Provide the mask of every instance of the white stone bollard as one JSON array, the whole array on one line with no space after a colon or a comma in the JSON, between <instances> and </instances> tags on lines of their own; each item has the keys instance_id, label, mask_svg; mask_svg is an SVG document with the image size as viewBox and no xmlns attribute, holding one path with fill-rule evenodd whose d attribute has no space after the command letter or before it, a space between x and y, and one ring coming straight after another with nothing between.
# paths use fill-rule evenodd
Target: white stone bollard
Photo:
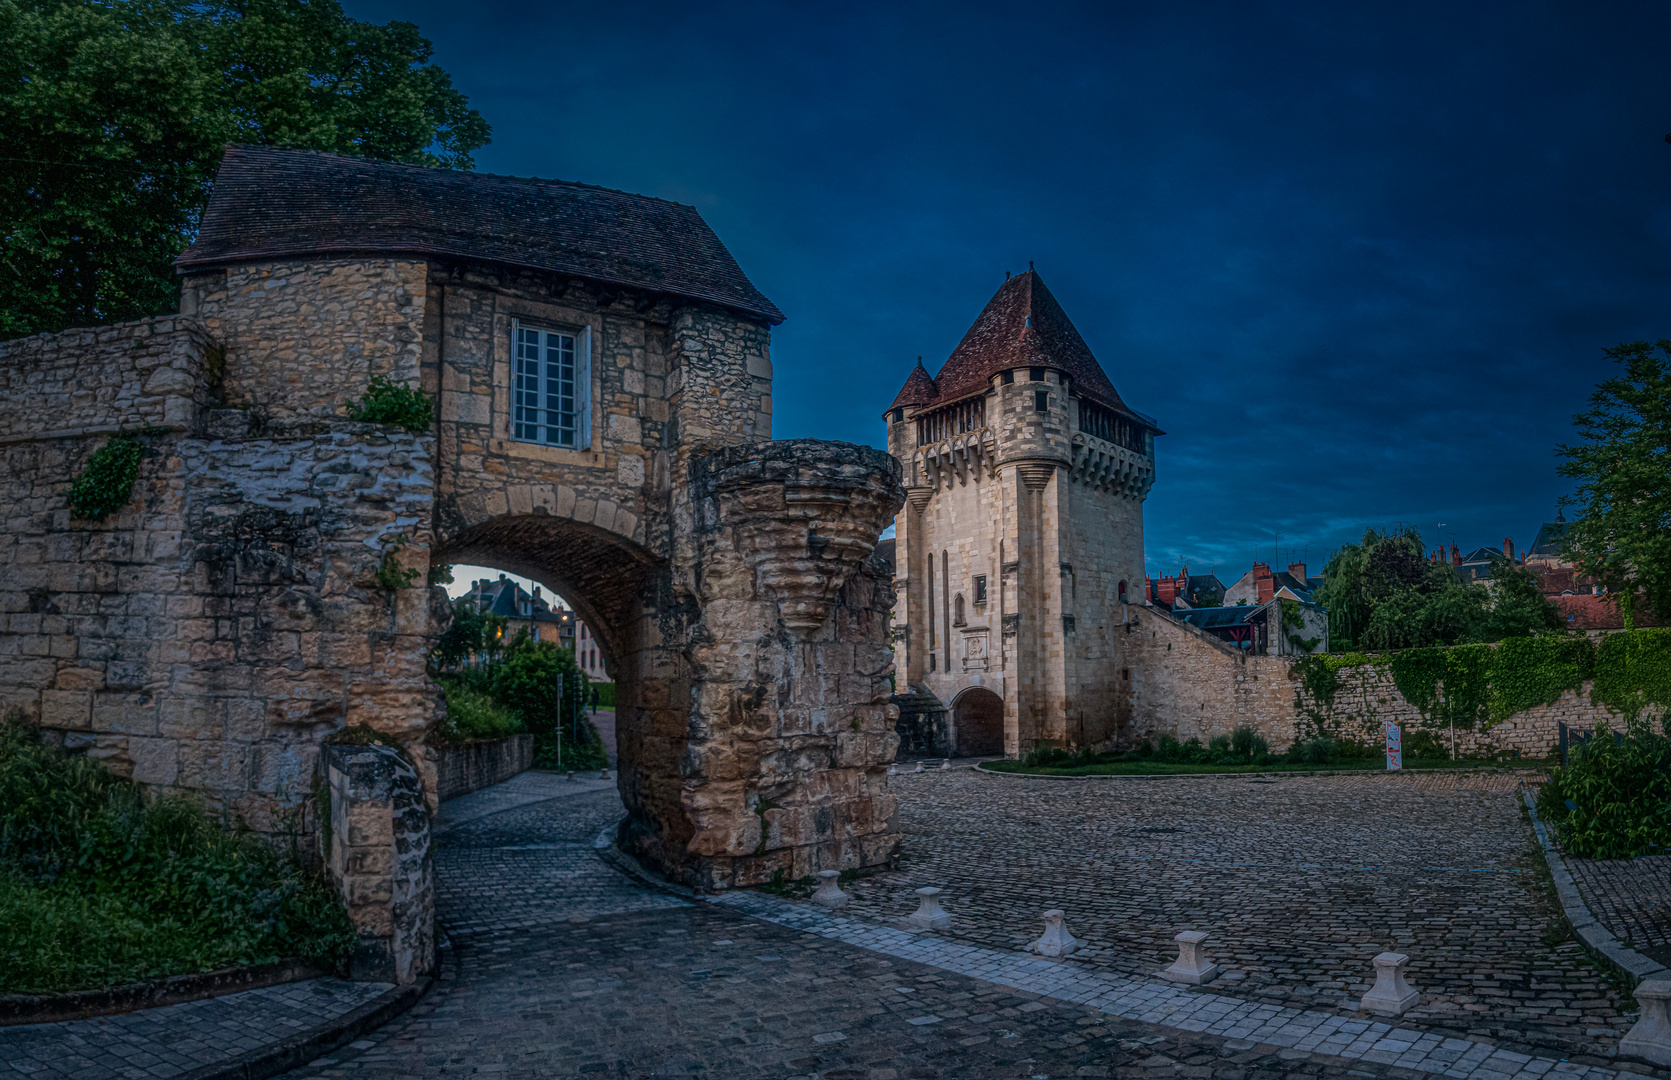
<instances>
[{"instance_id":1,"label":"white stone bollard","mask_svg":"<svg viewBox=\"0 0 1671 1080\"><path fill-rule=\"evenodd\" d=\"M1400 1016L1420 1000L1420 993L1406 982L1403 969L1409 963L1409 958L1405 953L1383 952L1372 959L1376 969L1376 983L1361 999L1360 1008L1377 1015Z\"/></svg>"},{"instance_id":2,"label":"white stone bollard","mask_svg":"<svg viewBox=\"0 0 1671 1080\"><path fill-rule=\"evenodd\" d=\"M1634 996L1641 1009L1640 1019L1619 1042L1619 1053L1639 1057L1663 1066L1671 1066L1671 982L1664 979L1649 979L1635 986Z\"/></svg>"},{"instance_id":3,"label":"white stone bollard","mask_svg":"<svg viewBox=\"0 0 1671 1080\"><path fill-rule=\"evenodd\" d=\"M1044 912L1045 928L1043 935L1029 946L1029 950L1045 956L1054 957L1069 955L1080 947L1081 942L1071 936L1063 923L1064 913L1061 909L1052 909Z\"/></svg>"},{"instance_id":4,"label":"white stone bollard","mask_svg":"<svg viewBox=\"0 0 1671 1080\"><path fill-rule=\"evenodd\" d=\"M606 780L610 778L609 771L606 767L600 770L599 779Z\"/></svg>"},{"instance_id":5,"label":"white stone bollard","mask_svg":"<svg viewBox=\"0 0 1671 1080\"><path fill-rule=\"evenodd\" d=\"M942 771L951 769L950 760L951 759L947 758L942 760L940 768Z\"/></svg>"},{"instance_id":6,"label":"white stone bollard","mask_svg":"<svg viewBox=\"0 0 1671 1080\"><path fill-rule=\"evenodd\" d=\"M915 773L920 773L925 771L923 763L919 759L913 771Z\"/></svg>"},{"instance_id":7,"label":"white stone bollard","mask_svg":"<svg viewBox=\"0 0 1671 1080\"><path fill-rule=\"evenodd\" d=\"M818 871L819 885L811 898L813 902L832 909L845 905L851 897L838 888L839 871L830 870Z\"/></svg>"},{"instance_id":8,"label":"white stone bollard","mask_svg":"<svg viewBox=\"0 0 1671 1080\"><path fill-rule=\"evenodd\" d=\"M940 905L938 898L942 890L935 887L925 887L914 890L920 899L919 909L904 921L909 927L920 930L940 930L949 927L952 918Z\"/></svg>"},{"instance_id":9,"label":"white stone bollard","mask_svg":"<svg viewBox=\"0 0 1671 1080\"><path fill-rule=\"evenodd\" d=\"M890 764L890 765L887 771L887 775L892 776L898 775L897 764Z\"/></svg>"},{"instance_id":10,"label":"white stone bollard","mask_svg":"<svg viewBox=\"0 0 1671 1080\"><path fill-rule=\"evenodd\" d=\"M1202 951L1203 944L1209 935L1201 931L1185 931L1176 935L1174 941L1179 945L1179 957L1172 965L1159 973L1162 977L1172 981L1200 985L1211 981L1222 973L1222 968L1205 957Z\"/></svg>"}]
</instances>

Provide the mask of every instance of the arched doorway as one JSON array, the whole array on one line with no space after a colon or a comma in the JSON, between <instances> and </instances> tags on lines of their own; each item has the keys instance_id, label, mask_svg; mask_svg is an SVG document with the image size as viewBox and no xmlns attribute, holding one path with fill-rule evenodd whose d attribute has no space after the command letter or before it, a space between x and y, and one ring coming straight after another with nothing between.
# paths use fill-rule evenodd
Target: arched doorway
<instances>
[{"instance_id":1,"label":"arched doorway","mask_svg":"<svg viewBox=\"0 0 1671 1080\"><path fill-rule=\"evenodd\" d=\"M964 691L954 702L954 713L956 728L956 756L965 757L997 755L1004 753L1004 708L1002 699L990 690L976 687Z\"/></svg>"}]
</instances>

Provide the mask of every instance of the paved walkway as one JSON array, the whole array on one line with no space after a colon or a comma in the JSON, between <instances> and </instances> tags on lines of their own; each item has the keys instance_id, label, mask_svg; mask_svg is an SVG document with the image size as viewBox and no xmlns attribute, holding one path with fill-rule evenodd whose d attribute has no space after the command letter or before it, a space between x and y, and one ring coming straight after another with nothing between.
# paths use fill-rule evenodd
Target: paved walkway
<instances>
[{"instance_id":1,"label":"paved walkway","mask_svg":"<svg viewBox=\"0 0 1671 1080\"><path fill-rule=\"evenodd\" d=\"M1671 968L1671 855L1646 856L1633 859L1601 860L1579 858L1563 852L1563 860L1592 914L1617 937L1648 957Z\"/></svg>"},{"instance_id":2,"label":"paved walkway","mask_svg":"<svg viewBox=\"0 0 1671 1080\"><path fill-rule=\"evenodd\" d=\"M1121 950L1100 944L1102 960L1048 961L978 941L979 908L967 900L955 909L967 933L915 936L885 925L909 904L872 916L856 901L852 918L752 892L692 903L646 888L614 871L590 846L621 812L612 791L564 789L562 779L523 780L525 796L540 784L553 795L450 824L436 843L441 917L452 946L439 988L410 1013L354 1046L290 1075L295 1078L692 1076L899 1080L935 1077L1177 1076L1234 1080L1263 1076L1445 1076L1486 1080L1507 1076L1613 1077L1600 1039L1588 1045L1598 1055L1548 1054L1524 1042L1454 1033L1421 1022L1389 1026L1320 1006L1266 1001L1247 977L1200 990L1173 986L1106 962ZM946 791L902 785L914 874L944 837L963 838L964 826L936 814L947 793L997 780L953 773L928 780ZM1080 862L1048 875L1050 854L957 839L1002 876L1008 860L1037 860L1034 890L1003 914L1004 935L1025 937L1025 917L1084 874ZM1059 787L1032 823L1083 840L1087 823L1062 814L1069 790ZM1034 797L991 790L976 812L992 833ZM1235 860L1303 879L1319 872L1315 860L1296 867L1270 853L1241 850ZM1311 933L1302 910L1266 931L1274 942ZM1477 908L1493 901L1495 876L1482 876ZM1139 813L1105 797L1101 816ZM1174 828L1178 818L1150 817L1136 828ZM1492 792L1439 798L1492 805ZM1308 910L1326 913L1334 907L1325 888ZM1185 785L1205 806L1214 793ZM1446 850L1422 850L1423 866ZM1121 874L1142 870L1142 862L1126 861Z\"/></svg>"},{"instance_id":3,"label":"paved walkway","mask_svg":"<svg viewBox=\"0 0 1671 1080\"><path fill-rule=\"evenodd\" d=\"M232 1059L333 1019L373 1000L392 986L385 983L352 983L330 978L321 978L119 1015L47 1024L0 1027L0 1077L71 1078L78 1080L159 1080Z\"/></svg>"}]
</instances>

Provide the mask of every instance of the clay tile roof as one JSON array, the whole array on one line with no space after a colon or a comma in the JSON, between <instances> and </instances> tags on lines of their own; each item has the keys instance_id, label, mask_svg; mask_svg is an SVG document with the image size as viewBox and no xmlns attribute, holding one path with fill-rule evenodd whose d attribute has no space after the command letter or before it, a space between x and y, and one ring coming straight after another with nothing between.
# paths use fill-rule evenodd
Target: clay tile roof
<instances>
[{"instance_id":1,"label":"clay tile roof","mask_svg":"<svg viewBox=\"0 0 1671 1080\"><path fill-rule=\"evenodd\" d=\"M785 317L747 278L738 264L695 208L650 197L557 180L502 176L388 163L317 152L235 145L227 147L196 241L175 261L180 269L212 267L240 261L335 253L400 253L431 257L469 259L568 274L604 283L713 303L774 324Z\"/></svg>"},{"instance_id":2,"label":"clay tile roof","mask_svg":"<svg viewBox=\"0 0 1671 1080\"><path fill-rule=\"evenodd\" d=\"M893 402L886 411L905 406L919 406L931 404L938 399L939 391L934 379L930 376L920 358Z\"/></svg>"},{"instance_id":3,"label":"clay tile roof","mask_svg":"<svg viewBox=\"0 0 1671 1080\"><path fill-rule=\"evenodd\" d=\"M941 401L949 402L987 390L990 378L1005 369L1045 366L1069 376L1075 392L1138 419L1153 428L1153 422L1126 406L1075 327L1036 272L1031 270L1007 280L986 306L935 378Z\"/></svg>"}]
</instances>

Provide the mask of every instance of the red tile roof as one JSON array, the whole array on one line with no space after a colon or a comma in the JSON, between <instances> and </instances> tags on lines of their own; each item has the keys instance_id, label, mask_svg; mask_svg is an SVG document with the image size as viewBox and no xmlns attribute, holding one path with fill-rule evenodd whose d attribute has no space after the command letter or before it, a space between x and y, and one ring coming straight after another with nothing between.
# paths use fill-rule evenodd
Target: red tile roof
<instances>
[{"instance_id":1,"label":"red tile roof","mask_svg":"<svg viewBox=\"0 0 1671 1080\"><path fill-rule=\"evenodd\" d=\"M564 181L514 177L411 166L315 152L235 145L227 147L197 239L175 262L180 269L208 268L241 261L332 254L397 253L427 257L468 259L567 274L599 282L715 304L776 325L785 317L746 277L738 264L694 208L654 198Z\"/></svg>"},{"instance_id":2,"label":"red tile roof","mask_svg":"<svg viewBox=\"0 0 1671 1080\"><path fill-rule=\"evenodd\" d=\"M920 358L893 402L889 407L888 411L904 406L918 406L931 404L938 398L938 390L933 379L928 373Z\"/></svg>"},{"instance_id":3,"label":"red tile roof","mask_svg":"<svg viewBox=\"0 0 1671 1080\"><path fill-rule=\"evenodd\" d=\"M1076 328L1034 270L1009 278L991 299L933 380L921 366L912 372L894 405L948 403L986 391L993 376L1007 369L1041 367L1055 370L1067 376L1075 393L1126 414L1153 428L1153 422L1127 407ZM934 396L922 401L905 399L923 397L929 387Z\"/></svg>"}]
</instances>

